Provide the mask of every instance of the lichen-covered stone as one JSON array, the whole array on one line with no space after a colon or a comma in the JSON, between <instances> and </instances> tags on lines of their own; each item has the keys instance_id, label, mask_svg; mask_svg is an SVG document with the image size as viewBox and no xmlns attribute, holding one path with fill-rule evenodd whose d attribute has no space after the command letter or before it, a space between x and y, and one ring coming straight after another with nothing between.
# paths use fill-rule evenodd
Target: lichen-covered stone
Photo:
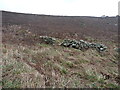
<instances>
[{"instance_id":1,"label":"lichen-covered stone","mask_svg":"<svg viewBox=\"0 0 120 90\"><path fill-rule=\"evenodd\" d=\"M44 42L48 44L52 44L53 45L55 43L56 39L51 37L45 36L40 36L40 37Z\"/></svg>"},{"instance_id":2,"label":"lichen-covered stone","mask_svg":"<svg viewBox=\"0 0 120 90\"><path fill-rule=\"evenodd\" d=\"M83 40L78 41L76 40L72 40L66 39L68 40L64 40L61 44L61 46L74 48L77 49L82 50L86 50L90 48L94 48L95 49L99 52L100 52L104 51L108 48L102 44L92 43L87 42Z\"/></svg>"},{"instance_id":3,"label":"lichen-covered stone","mask_svg":"<svg viewBox=\"0 0 120 90\"><path fill-rule=\"evenodd\" d=\"M80 41L75 40L65 39L66 40L62 40L64 41L60 44L61 46L73 48L81 50L86 50L90 48L94 48L95 49L99 52L105 51L107 48L105 45L96 43L92 43L82 40L78 40ZM56 39L51 37L45 36L40 36L40 37L45 43L54 45L56 41Z\"/></svg>"}]
</instances>

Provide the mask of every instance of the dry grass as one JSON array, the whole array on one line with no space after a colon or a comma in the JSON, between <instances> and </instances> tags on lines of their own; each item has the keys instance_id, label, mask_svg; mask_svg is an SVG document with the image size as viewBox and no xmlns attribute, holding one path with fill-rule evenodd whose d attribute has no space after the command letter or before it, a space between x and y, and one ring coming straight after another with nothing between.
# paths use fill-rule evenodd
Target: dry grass
<instances>
[{"instance_id":1,"label":"dry grass","mask_svg":"<svg viewBox=\"0 0 120 90\"><path fill-rule=\"evenodd\" d=\"M89 50L84 52L77 50L69 48L67 48L59 46L53 46L45 44L36 44L35 46L31 46L23 45L19 46L15 44L3 44L2 50L3 54L2 58L4 63L3 68L3 75L2 86L5 88L9 88L14 87L12 88L28 87L35 88L42 87L53 87L51 88L60 87L67 87L71 88L80 87L86 88L85 87L91 88L92 87L117 87L117 82L115 81L115 77L117 77L118 73L117 67L117 63L114 63L113 60L115 60L115 55L111 56L109 52L103 53L105 54L101 56L99 53L94 50ZM109 76L109 78L106 77Z\"/></svg>"}]
</instances>

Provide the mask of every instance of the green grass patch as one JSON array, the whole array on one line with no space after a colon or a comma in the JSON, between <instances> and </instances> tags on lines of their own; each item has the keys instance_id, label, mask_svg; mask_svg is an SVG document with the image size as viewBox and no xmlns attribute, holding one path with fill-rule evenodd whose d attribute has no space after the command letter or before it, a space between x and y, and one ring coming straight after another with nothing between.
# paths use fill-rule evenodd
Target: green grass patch
<instances>
[{"instance_id":1,"label":"green grass patch","mask_svg":"<svg viewBox=\"0 0 120 90\"><path fill-rule=\"evenodd\" d=\"M70 68L74 67L74 63L70 61L62 60L61 61L62 65L66 66Z\"/></svg>"},{"instance_id":2,"label":"green grass patch","mask_svg":"<svg viewBox=\"0 0 120 90\"><path fill-rule=\"evenodd\" d=\"M112 83L109 83L108 85L107 83L105 87L108 88L115 88L120 89L120 86Z\"/></svg>"},{"instance_id":3,"label":"green grass patch","mask_svg":"<svg viewBox=\"0 0 120 90\"><path fill-rule=\"evenodd\" d=\"M72 68L74 65L75 64L70 61L67 61L66 64L68 67Z\"/></svg>"},{"instance_id":4,"label":"green grass patch","mask_svg":"<svg viewBox=\"0 0 120 90\"><path fill-rule=\"evenodd\" d=\"M66 70L63 66L60 71L61 71L62 74L67 74L68 73L67 68Z\"/></svg>"},{"instance_id":5,"label":"green grass patch","mask_svg":"<svg viewBox=\"0 0 120 90\"><path fill-rule=\"evenodd\" d=\"M97 81L97 77L93 75L90 75L86 76L87 79L92 82L96 82Z\"/></svg>"},{"instance_id":6,"label":"green grass patch","mask_svg":"<svg viewBox=\"0 0 120 90\"><path fill-rule=\"evenodd\" d=\"M38 43L37 46L44 47L49 47L51 45L43 43Z\"/></svg>"},{"instance_id":7,"label":"green grass patch","mask_svg":"<svg viewBox=\"0 0 120 90\"><path fill-rule=\"evenodd\" d=\"M20 88L21 86L21 85L20 81L14 80L15 81L7 80L2 80L2 84L3 88Z\"/></svg>"},{"instance_id":8,"label":"green grass patch","mask_svg":"<svg viewBox=\"0 0 120 90\"><path fill-rule=\"evenodd\" d=\"M7 49L5 48L3 48L2 51L3 53L7 53Z\"/></svg>"}]
</instances>

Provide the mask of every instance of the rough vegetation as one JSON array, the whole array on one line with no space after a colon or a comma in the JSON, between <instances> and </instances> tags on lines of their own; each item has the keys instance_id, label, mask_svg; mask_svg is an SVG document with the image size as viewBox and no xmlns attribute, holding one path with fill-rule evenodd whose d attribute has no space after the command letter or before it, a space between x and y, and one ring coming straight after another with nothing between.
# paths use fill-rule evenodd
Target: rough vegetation
<instances>
[{"instance_id":1,"label":"rough vegetation","mask_svg":"<svg viewBox=\"0 0 120 90\"><path fill-rule=\"evenodd\" d=\"M75 36L77 37L73 37L74 32L71 33L70 31L62 33L67 37L63 36L59 37L60 32L54 32L57 34L52 34L48 31L47 33L46 31L46 36L44 36L45 34L35 28L31 31L29 26L21 24L19 23L22 23L18 20L19 25L14 24L12 25L7 24L9 23L3 25L3 31L2 35L3 39L2 46L2 60L3 64L2 67L3 71L2 76L3 79L0 83L3 88L39 88L43 87L48 88L59 88L57 87L66 88L120 88L119 86L120 82L120 78L118 72L118 60L120 59L118 49L116 50L118 43L113 39L101 39L94 38L89 35L83 37L85 38L81 38L76 35ZM36 25L34 26L35 22L33 24L34 27L38 27ZM72 20L75 22L76 18ZM37 32L37 33L32 32L34 31ZM54 24L58 24L57 22ZM9 22L9 17L8 20Z\"/></svg>"},{"instance_id":2,"label":"rough vegetation","mask_svg":"<svg viewBox=\"0 0 120 90\"><path fill-rule=\"evenodd\" d=\"M88 49L88 50L83 52L82 50L74 49L75 48L63 47L61 46L56 44L52 45L51 43L39 43L33 46L23 45L19 46L15 44L3 44L3 63L4 61L3 70L3 78L2 83L3 87L8 88L12 87L13 88L20 88L20 87L24 88L26 87L30 88L37 87L35 88L44 87L52 87L50 88L65 87L74 88L78 87L85 88L85 87L92 88L119 88L118 85L118 72L117 65L118 61L117 59L118 53L114 50L113 53L109 52L113 49L109 48L105 51L101 53L97 51L92 49ZM62 43L63 43L61 39L57 40ZM45 40L44 42L49 42Z\"/></svg>"}]
</instances>

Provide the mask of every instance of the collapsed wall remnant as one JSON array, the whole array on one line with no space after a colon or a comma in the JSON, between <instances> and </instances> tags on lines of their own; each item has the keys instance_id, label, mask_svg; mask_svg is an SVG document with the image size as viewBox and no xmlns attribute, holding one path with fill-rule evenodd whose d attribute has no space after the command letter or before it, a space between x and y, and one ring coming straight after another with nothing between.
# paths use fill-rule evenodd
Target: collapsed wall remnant
<instances>
[{"instance_id":1,"label":"collapsed wall remnant","mask_svg":"<svg viewBox=\"0 0 120 90\"><path fill-rule=\"evenodd\" d=\"M54 45L54 44L56 40L56 39L51 37L45 36L40 36L40 37L43 41L44 42L47 44L50 44Z\"/></svg>"},{"instance_id":2,"label":"collapsed wall remnant","mask_svg":"<svg viewBox=\"0 0 120 90\"><path fill-rule=\"evenodd\" d=\"M61 46L68 47L70 47L81 50L86 50L90 48L94 48L99 52L105 51L107 48L106 46L102 44L92 43L87 42L83 40L78 41L76 40L72 40L66 39L68 40L64 40L61 44Z\"/></svg>"},{"instance_id":3,"label":"collapsed wall remnant","mask_svg":"<svg viewBox=\"0 0 120 90\"><path fill-rule=\"evenodd\" d=\"M78 40L80 41L74 40L67 39L63 40L63 42L59 45L61 46L73 48L78 49L84 51L82 50L86 50L90 48L94 48L95 49L99 52L105 51L107 48L105 45L96 43L92 43L82 40ZM44 36L40 36L40 37L43 41L44 42L47 44L49 44L54 45L56 41L56 39L52 37Z\"/></svg>"},{"instance_id":4,"label":"collapsed wall remnant","mask_svg":"<svg viewBox=\"0 0 120 90\"><path fill-rule=\"evenodd\" d=\"M118 47L119 48L114 48L115 51L119 53L120 53L120 48Z\"/></svg>"}]
</instances>

